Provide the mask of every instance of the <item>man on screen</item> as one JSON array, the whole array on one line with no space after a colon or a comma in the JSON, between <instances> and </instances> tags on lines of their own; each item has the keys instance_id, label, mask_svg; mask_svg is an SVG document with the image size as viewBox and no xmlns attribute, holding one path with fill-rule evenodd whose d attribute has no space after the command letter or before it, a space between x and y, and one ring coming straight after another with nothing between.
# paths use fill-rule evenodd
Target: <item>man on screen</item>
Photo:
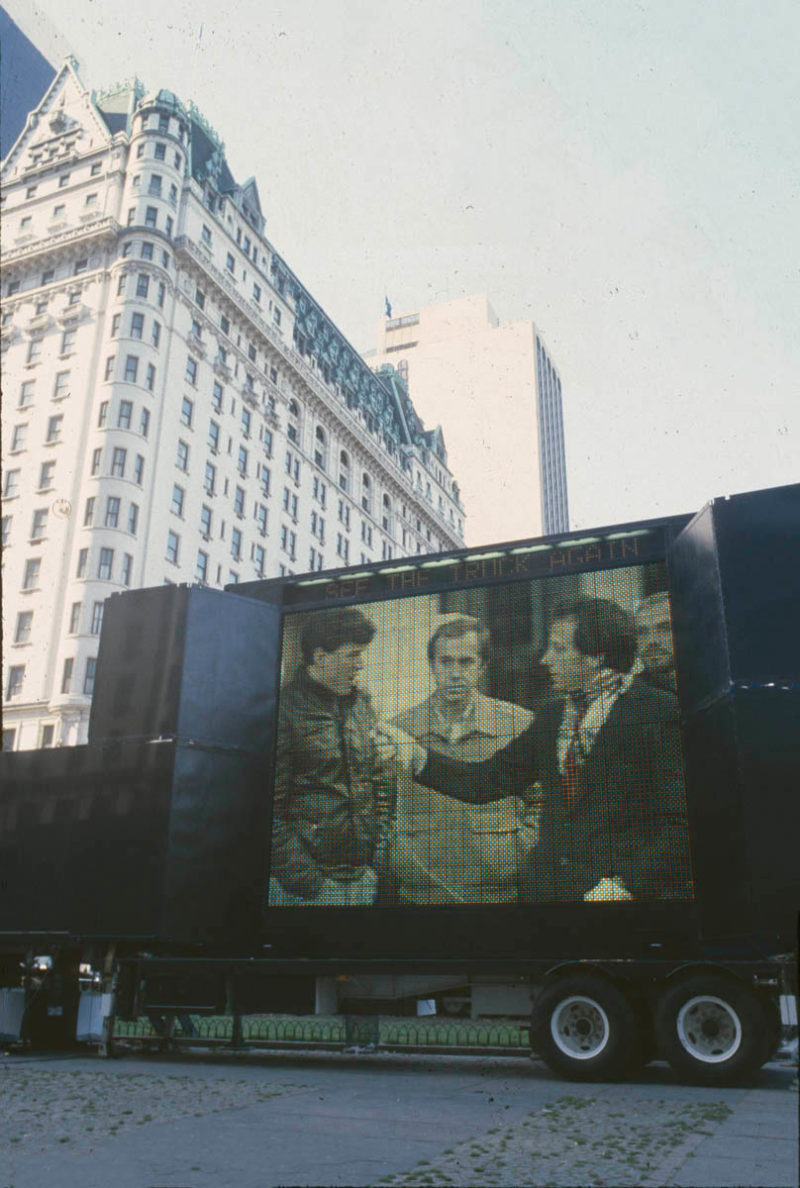
<instances>
[{"instance_id":1,"label":"man on screen","mask_svg":"<svg viewBox=\"0 0 800 1188\"><path fill-rule=\"evenodd\" d=\"M356 608L338 608L311 614L302 627L300 638L302 661L294 678L281 690L273 810L269 906L341 906L372 904L377 886L376 855L392 816L396 791L396 771L390 749L375 732L376 718L369 696L355 686L364 651L375 635L375 626Z\"/></svg>"},{"instance_id":2,"label":"man on screen","mask_svg":"<svg viewBox=\"0 0 800 1188\"><path fill-rule=\"evenodd\" d=\"M418 781L471 803L483 803L519 790L538 777L545 791L537 841L520 875L520 901L531 902L582 900L595 902L636 898L688 897L692 895L676 697L651 689L630 674L637 644L632 616L609 600L584 598L559 610L551 626L543 663L549 669L555 697L528 730L484 763L467 765L429 751L414 755Z\"/></svg>"},{"instance_id":3,"label":"man on screen","mask_svg":"<svg viewBox=\"0 0 800 1188\"><path fill-rule=\"evenodd\" d=\"M637 640L637 666L641 671L642 680L653 688L672 693L677 691L669 598L667 592L662 590L649 595L639 603L635 611Z\"/></svg>"},{"instance_id":4,"label":"man on screen","mask_svg":"<svg viewBox=\"0 0 800 1188\"><path fill-rule=\"evenodd\" d=\"M518 866L531 831L526 828L526 803L517 797L506 797L482 806L466 805L405 779L399 785L396 825L391 838L390 854L391 892L396 901L427 904L509 902L516 899ZM428 698L398 715L393 723L427 748L469 763L488 758L531 725L532 715L521 707L484 695L480 690L490 653L490 634L481 622L473 617L453 613L438 624L427 645L427 658L435 688Z\"/></svg>"}]
</instances>

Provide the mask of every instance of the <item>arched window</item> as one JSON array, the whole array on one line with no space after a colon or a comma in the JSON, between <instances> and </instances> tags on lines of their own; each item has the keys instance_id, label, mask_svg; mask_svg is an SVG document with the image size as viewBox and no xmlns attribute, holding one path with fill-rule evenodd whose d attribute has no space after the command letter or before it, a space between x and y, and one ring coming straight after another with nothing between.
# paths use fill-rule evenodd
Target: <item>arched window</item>
<instances>
[{"instance_id":1,"label":"arched window","mask_svg":"<svg viewBox=\"0 0 800 1188\"><path fill-rule=\"evenodd\" d=\"M365 471L362 476L362 487L361 500L362 508L367 512L371 514L372 508L372 485L370 477Z\"/></svg>"},{"instance_id":2,"label":"arched window","mask_svg":"<svg viewBox=\"0 0 800 1188\"><path fill-rule=\"evenodd\" d=\"M384 493L382 501L382 526L385 531L392 532L392 505L390 496Z\"/></svg>"},{"instance_id":3,"label":"arched window","mask_svg":"<svg viewBox=\"0 0 800 1188\"><path fill-rule=\"evenodd\" d=\"M314 456L315 464L322 469L326 469L327 465L328 449L326 433L321 426L317 426L315 433L315 451Z\"/></svg>"},{"instance_id":4,"label":"arched window","mask_svg":"<svg viewBox=\"0 0 800 1188\"><path fill-rule=\"evenodd\" d=\"M346 491L350 491L350 460L346 451L341 450L339 460L339 485L342 490Z\"/></svg>"}]
</instances>

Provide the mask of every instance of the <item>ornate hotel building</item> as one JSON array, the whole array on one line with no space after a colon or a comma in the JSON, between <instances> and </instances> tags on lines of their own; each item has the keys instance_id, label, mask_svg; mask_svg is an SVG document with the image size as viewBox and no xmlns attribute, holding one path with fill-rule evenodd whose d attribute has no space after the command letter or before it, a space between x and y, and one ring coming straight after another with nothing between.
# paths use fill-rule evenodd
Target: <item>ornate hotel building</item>
<instances>
[{"instance_id":1,"label":"ornate hotel building","mask_svg":"<svg viewBox=\"0 0 800 1188\"><path fill-rule=\"evenodd\" d=\"M23 749L85 742L104 603L112 592L170 582L215 585L443 550L463 545L464 515L439 428L426 432L399 373L389 366L370 370L266 239L256 182L236 183L229 170L221 141L196 109L164 90L147 94L137 81L97 94L87 92L69 60L61 69L2 166L3 568L3 747Z\"/></svg>"}]
</instances>

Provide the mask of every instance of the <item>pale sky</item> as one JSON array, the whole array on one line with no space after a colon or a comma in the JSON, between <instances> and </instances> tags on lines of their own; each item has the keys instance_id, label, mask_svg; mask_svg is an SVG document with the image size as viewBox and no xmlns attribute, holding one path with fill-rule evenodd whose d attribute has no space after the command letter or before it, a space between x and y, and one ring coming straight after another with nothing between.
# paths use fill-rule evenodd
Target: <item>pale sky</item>
<instances>
[{"instance_id":1,"label":"pale sky","mask_svg":"<svg viewBox=\"0 0 800 1188\"><path fill-rule=\"evenodd\" d=\"M798 151L800 5L790 0L431 0L240 0L228 6L191 0L3 0L8 12L54 63L71 48L86 86L98 89L137 73L149 89L165 87L196 103L223 140L236 180L256 176L271 242L358 350L372 349L386 293L396 316L437 301L485 291L501 321L535 320L562 374L572 526L584 527L697 509L713 496L800 480L800 155Z\"/></svg>"}]
</instances>

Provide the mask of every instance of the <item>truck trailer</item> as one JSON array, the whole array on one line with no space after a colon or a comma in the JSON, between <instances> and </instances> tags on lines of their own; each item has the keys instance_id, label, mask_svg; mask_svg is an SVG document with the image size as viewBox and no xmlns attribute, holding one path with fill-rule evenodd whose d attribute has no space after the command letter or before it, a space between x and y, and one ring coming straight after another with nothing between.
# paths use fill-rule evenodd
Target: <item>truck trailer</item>
<instances>
[{"instance_id":1,"label":"truck trailer","mask_svg":"<svg viewBox=\"0 0 800 1188\"><path fill-rule=\"evenodd\" d=\"M102 1004L104 1051L112 1048L114 1019L201 1014L279 1012L398 1011L422 998L480 1013L528 1018L532 1050L560 1075L585 1081L630 1076L651 1058L664 1057L682 1079L725 1085L751 1078L776 1050L780 1032L779 996L795 995L800 868L796 856L800 791L800 484L712 500L698 513L226 587L166 586L111 595L105 607L87 746L2 754L0 929L1 1038L46 1043L93 1032L77 1023L82 996Z\"/></svg>"}]
</instances>

